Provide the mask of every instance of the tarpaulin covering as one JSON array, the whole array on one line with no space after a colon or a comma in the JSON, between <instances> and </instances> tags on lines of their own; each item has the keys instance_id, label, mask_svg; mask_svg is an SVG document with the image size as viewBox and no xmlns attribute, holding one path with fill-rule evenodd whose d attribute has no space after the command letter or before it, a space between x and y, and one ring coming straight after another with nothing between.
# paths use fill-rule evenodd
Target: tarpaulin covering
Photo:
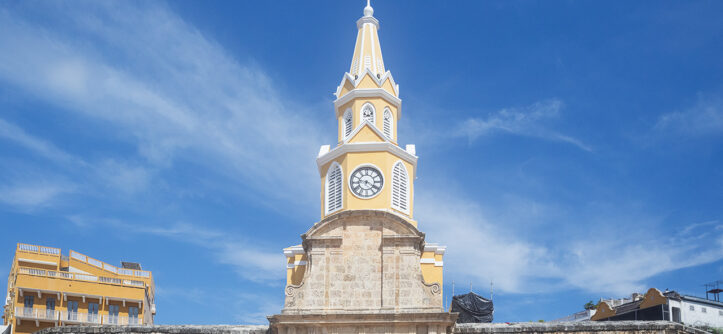
<instances>
[{"instance_id":1,"label":"tarpaulin covering","mask_svg":"<svg viewBox=\"0 0 723 334\"><path fill-rule=\"evenodd\" d=\"M472 292L468 293L469 294L453 296L451 307L451 312L458 312L459 316L456 322L459 323L489 323L493 321L493 315L494 309L492 301L484 298Z\"/></svg>"}]
</instances>

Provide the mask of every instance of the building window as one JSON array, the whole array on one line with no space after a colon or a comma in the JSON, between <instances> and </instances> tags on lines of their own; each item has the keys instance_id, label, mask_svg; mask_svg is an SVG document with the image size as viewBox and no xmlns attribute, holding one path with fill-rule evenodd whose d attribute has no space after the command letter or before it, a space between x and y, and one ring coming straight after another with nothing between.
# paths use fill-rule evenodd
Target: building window
<instances>
[{"instance_id":1,"label":"building window","mask_svg":"<svg viewBox=\"0 0 723 334\"><path fill-rule=\"evenodd\" d=\"M384 112L383 119L383 130L384 134L387 138L392 139L393 129L393 117L389 109L387 108L386 107Z\"/></svg>"},{"instance_id":2,"label":"building window","mask_svg":"<svg viewBox=\"0 0 723 334\"><path fill-rule=\"evenodd\" d=\"M361 119L369 122L373 125L375 125L375 109L369 102L362 107L361 114Z\"/></svg>"},{"instance_id":3,"label":"building window","mask_svg":"<svg viewBox=\"0 0 723 334\"><path fill-rule=\"evenodd\" d=\"M707 311L706 307L701 307L701 313L707 313Z\"/></svg>"},{"instance_id":4,"label":"building window","mask_svg":"<svg viewBox=\"0 0 723 334\"><path fill-rule=\"evenodd\" d=\"M67 304L67 320L77 320L78 318L78 302L76 301L68 301Z\"/></svg>"},{"instance_id":5,"label":"building window","mask_svg":"<svg viewBox=\"0 0 723 334\"><path fill-rule=\"evenodd\" d=\"M723 316L723 310L719 310L719 316Z\"/></svg>"},{"instance_id":6,"label":"building window","mask_svg":"<svg viewBox=\"0 0 723 334\"><path fill-rule=\"evenodd\" d=\"M690 305L689 308L690 311L695 311L695 307L692 305Z\"/></svg>"},{"instance_id":7,"label":"building window","mask_svg":"<svg viewBox=\"0 0 723 334\"><path fill-rule=\"evenodd\" d=\"M129 312L129 324L138 324L138 307L129 307L128 314Z\"/></svg>"},{"instance_id":8,"label":"building window","mask_svg":"<svg viewBox=\"0 0 723 334\"><path fill-rule=\"evenodd\" d=\"M344 138L345 138L351 134L352 130L353 121L352 117L352 113L350 109L348 109L344 114L343 118L344 126Z\"/></svg>"},{"instance_id":9,"label":"building window","mask_svg":"<svg viewBox=\"0 0 723 334\"><path fill-rule=\"evenodd\" d=\"M392 207L396 209L404 212L408 212L408 192L409 188L408 181L408 177L406 169L403 163L400 161L395 164L392 173Z\"/></svg>"},{"instance_id":10,"label":"building window","mask_svg":"<svg viewBox=\"0 0 723 334\"><path fill-rule=\"evenodd\" d=\"M23 314L27 316L32 316L33 309L34 303L34 296L32 295L26 295L28 296L24 296L24 303Z\"/></svg>"},{"instance_id":11,"label":"building window","mask_svg":"<svg viewBox=\"0 0 723 334\"><path fill-rule=\"evenodd\" d=\"M334 162L330 167L327 173L326 180L326 213L328 214L334 212L342 207L342 184L343 180L341 167L338 163Z\"/></svg>"},{"instance_id":12,"label":"building window","mask_svg":"<svg viewBox=\"0 0 723 334\"><path fill-rule=\"evenodd\" d=\"M46 300L46 318L49 319L54 319L55 317L55 311L54 313L55 307L55 299L49 296Z\"/></svg>"},{"instance_id":13,"label":"building window","mask_svg":"<svg viewBox=\"0 0 723 334\"><path fill-rule=\"evenodd\" d=\"M95 323L98 322L98 311L99 305L96 303L89 303L88 306L88 318L89 322Z\"/></svg>"},{"instance_id":14,"label":"building window","mask_svg":"<svg viewBox=\"0 0 723 334\"><path fill-rule=\"evenodd\" d=\"M118 324L119 306L117 305L109 305L109 323L114 324Z\"/></svg>"}]
</instances>

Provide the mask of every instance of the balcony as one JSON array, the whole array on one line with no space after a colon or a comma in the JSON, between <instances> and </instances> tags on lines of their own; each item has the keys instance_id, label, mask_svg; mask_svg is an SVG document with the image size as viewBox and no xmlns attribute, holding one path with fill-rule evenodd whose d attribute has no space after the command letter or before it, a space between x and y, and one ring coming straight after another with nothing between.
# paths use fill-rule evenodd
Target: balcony
<instances>
[{"instance_id":1,"label":"balcony","mask_svg":"<svg viewBox=\"0 0 723 334\"><path fill-rule=\"evenodd\" d=\"M101 324L101 317L97 314L93 314L77 312L61 311L60 314L60 321L63 323L80 323L97 324Z\"/></svg>"},{"instance_id":2,"label":"balcony","mask_svg":"<svg viewBox=\"0 0 723 334\"><path fill-rule=\"evenodd\" d=\"M59 312L54 310L50 310L34 308L16 307L15 310L15 317L18 319L30 320L39 321L57 321Z\"/></svg>"},{"instance_id":3,"label":"balcony","mask_svg":"<svg viewBox=\"0 0 723 334\"><path fill-rule=\"evenodd\" d=\"M108 284L145 288L145 282L137 280L114 278L67 272L55 271L32 268L24 267L18 267L17 269L19 274L23 274L46 277L68 279L72 280L96 282Z\"/></svg>"},{"instance_id":4,"label":"balcony","mask_svg":"<svg viewBox=\"0 0 723 334\"><path fill-rule=\"evenodd\" d=\"M103 324L112 325L136 325L140 324L139 319L136 317L119 316L113 315L103 315Z\"/></svg>"}]
</instances>

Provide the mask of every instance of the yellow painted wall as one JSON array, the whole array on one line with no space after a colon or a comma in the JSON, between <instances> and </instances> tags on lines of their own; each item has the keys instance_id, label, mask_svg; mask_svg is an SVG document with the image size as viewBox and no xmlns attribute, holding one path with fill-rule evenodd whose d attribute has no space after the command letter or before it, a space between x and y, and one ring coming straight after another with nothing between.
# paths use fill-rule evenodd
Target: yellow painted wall
<instances>
[{"instance_id":1,"label":"yellow painted wall","mask_svg":"<svg viewBox=\"0 0 723 334\"><path fill-rule=\"evenodd\" d=\"M88 307L91 302L98 304L98 318L108 314L109 304L119 305L119 317L127 317L130 306L138 307L138 322L146 324L153 324L153 317L149 308L154 302L154 286L151 273L146 277L124 275L112 273L71 257L65 260L60 256L60 250L56 249L58 255L50 255L35 251L28 251L27 248L41 246L24 245L18 244L8 283L9 292L13 298L5 311L4 324L13 324L13 333L21 334L30 333L46 327L55 326L55 322L42 319L19 319L14 316L16 307L24 308L24 297L32 294L34 301L33 309L45 313L47 300L51 298L55 299L55 312L67 311L68 301L78 301L78 313L88 313ZM81 279L82 275L58 270L68 266L88 272L96 280ZM54 265L43 263L34 263L31 261L55 261ZM130 285L132 281L137 282L138 286ZM126 299L125 307L122 301L115 299ZM86 296L85 301L78 295ZM108 280L113 282L102 282Z\"/></svg>"},{"instance_id":2,"label":"yellow painted wall","mask_svg":"<svg viewBox=\"0 0 723 334\"><path fill-rule=\"evenodd\" d=\"M362 107L367 103L371 103L375 110L375 120L374 124L381 132L383 129L383 115L385 108L389 109L393 117L392 136L391 142L395 144L398 142L397 138L398 109L385 99L376 97L374 98L362 98L353 100L341 106L337 111L338 125L338 140L340 143L344 141L344 121L343 117L346 110L351 109L352 111L353 127L351 128L355 129L362 123L361 114Z\"/></svg>"},{"instance_id":3,"label":"yellow painted wall","mask_svg":"<svg viewBox=\"0 0 723 334\"><path fill-rule=\"evenodd\" d=\"M321 212L322 218L326 217L325 210L325 191L326 173L329 167L335 162L339 163L342 169L344 183L343 190L343 203L341 211L346 210L373 209L384 209L392 211L406 217L410 222L416 226L416 221L413 221L414 191L414 172L412 164L402 160L394 154L387 152L360 152L356 153L347 153L328 163L322 167L321 186L322 184L321 199ZM348 184L350 175L358 166L370 164L375 166L382 172L384 179L384 184L381 191L377 196L370 199L362 199L355 196L351 191ZM391 208L391 182L392 168L397 161L402 161L407 169L409 181L409 215Z\"/></svg>"}]
</instances>

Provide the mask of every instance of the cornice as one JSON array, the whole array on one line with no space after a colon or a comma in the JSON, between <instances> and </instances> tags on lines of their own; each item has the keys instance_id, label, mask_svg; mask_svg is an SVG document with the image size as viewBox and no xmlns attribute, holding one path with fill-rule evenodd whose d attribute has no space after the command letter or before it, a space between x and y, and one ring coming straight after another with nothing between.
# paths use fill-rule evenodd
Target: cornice
<instances>
[{"instance_id":1,"label":"cornice","mask_svg":"<svg viewBox=\"0 0 723 334\"><path fill-rule=\"evenodd\" d=\"M360 29L364 25L362 24L369 23L375 25L376 29L379 30L379 21L375 18L372 16L364 16L357 20L357 28Z\"/></svg>"},{"instance_id":2,"label":"cornice","mask_svg":"<svg viewBox=\"0 0 723 334\"><path fill-rule=\"evenodd\" d=\"M338 98L345 81L349 81L356 88L365 76L368 75L372 78L379 87L381 87L388 77L397 97L399 94L399 85L395 81L390 71L387 70L384 74L379 77L368 68L365 68L362 74L354 78L351 73L345 72L341 81L334 94Z\"/></svg>"},{"instance_id":3,"label":"cornice","mask_svg":"<svg viewBox=\"0 0 723 334\"><path fill-rule=\"evenodd\" d=\"M417 163L418 157L409 153L398 146L388 141L384 142L374 142L352 143L344 143L323 155L318 157L316 160L320 175L323 166L338 157L344 154L358 152L377 152L382 151L391 153L413 165L415 179L417 174Z\"/></svg>"},{"instance_id":4,"label":"cornice","mask_svg":"<svg viewBox=\"0 0 723 334\"><path fill-rule=\"evenodd\" d=\"M334 101L335 110L339 110L340 107L354 99L359 98L380 97L386 100L390 103L397 108L397 119L401 119L401 106L402 100L389 93L385 89L381 88L368 88L364 89L356 89L352 90L340 98Z\"/></svg>"}]
</instances>

